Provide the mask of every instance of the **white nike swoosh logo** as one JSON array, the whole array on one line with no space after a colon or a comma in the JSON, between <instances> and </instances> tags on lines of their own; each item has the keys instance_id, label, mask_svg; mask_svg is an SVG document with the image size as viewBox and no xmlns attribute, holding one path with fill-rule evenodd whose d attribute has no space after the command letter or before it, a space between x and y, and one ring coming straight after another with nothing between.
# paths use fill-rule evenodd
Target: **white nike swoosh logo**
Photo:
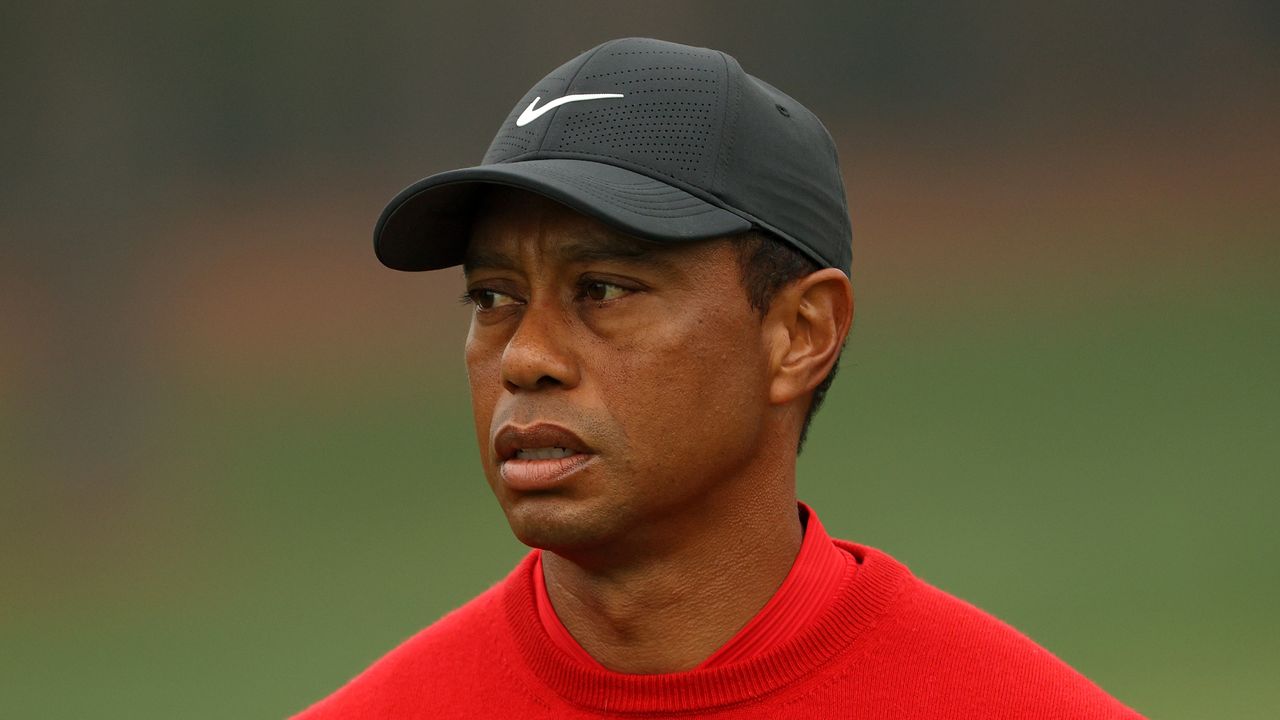
<instances>
[{"instance_id":1,"label":"white nike swoosh logo","mask_svg":"<svg viewBox=\"0 0 1280 720\"><path fill-rule=\"evenodd\" d=\"M566 95L551 101L539 108L534 108L541 98L537 96L521 114L516 122L516 126L524 126L536 119L548 111L566 103L607 98L622 98L623 94L604 93L600 94L582 94Z\"/></svg>"}]
</instances>

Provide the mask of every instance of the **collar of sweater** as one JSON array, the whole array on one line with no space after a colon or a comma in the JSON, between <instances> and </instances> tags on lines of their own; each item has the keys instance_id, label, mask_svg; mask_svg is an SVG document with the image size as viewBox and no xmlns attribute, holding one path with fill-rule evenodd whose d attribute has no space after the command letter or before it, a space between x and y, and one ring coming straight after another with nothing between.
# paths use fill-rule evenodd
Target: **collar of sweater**
<instances>
[{"instance_id":1,"label":"collar of sweater","mask_svg":"<svg viewBox=\"0 0 1280 720\"><path fill-rule=\"evenodd\" d=\"M804 502L798 502L798 513L803 531L802 545L788 574L767 604L728 641L697 665L697 669L710 669L739 662L778 646L808 626L830 603L835 602L839 589L857 567L852 555L835 546L815 513ZM542 552L538 551L533 571L536 608L544 630L557 647L580 662L597 667L603 667L581 647L559 620L548 594L542 568Z\"/></svg>"},{"instance_id":2,"label":"collar of sweater","mask_svg":"<svg viewBox=\"0 0 1280 720\"><path fill-rule=\"evenodd\" d=\"M836 546L852 555L860 567L839 590L836 598L809 625L775 647L732 664L668 674L626 674L582 663L562 652L549 637L538 614L533 569L538 554L531 552L507 580L502 600L509 630L530 671L546 686L574 706L601 712L675 712L706 711L729 705L750 702L798 682L817 671L846 650L882 615L910 574L907 568L886 554L872 548L834 539Z\"/></svg>"}]
</instances>

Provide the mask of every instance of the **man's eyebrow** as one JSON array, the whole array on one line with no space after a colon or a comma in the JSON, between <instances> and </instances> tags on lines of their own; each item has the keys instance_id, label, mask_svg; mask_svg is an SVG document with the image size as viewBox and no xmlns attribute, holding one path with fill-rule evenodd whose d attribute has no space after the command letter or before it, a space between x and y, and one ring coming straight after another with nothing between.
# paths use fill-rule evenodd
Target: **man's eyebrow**
<instances>
[{"instance_id":1,"label":"man's eyebrow","mask_svg":"<svg viewBox=\"0 0 1280 720\"><path fill-rule=\"evenodd\" d=\"M583 237L574 237L558 245L552 252L563 262L617 261L623 262L654 261L663 265L668 264L657 250L662 245L629 237L592 232ZM517 261L508 254L498 250L468 248L463 264L464 274L482 269L519 270Z\"/></svg>"}]
</instances>

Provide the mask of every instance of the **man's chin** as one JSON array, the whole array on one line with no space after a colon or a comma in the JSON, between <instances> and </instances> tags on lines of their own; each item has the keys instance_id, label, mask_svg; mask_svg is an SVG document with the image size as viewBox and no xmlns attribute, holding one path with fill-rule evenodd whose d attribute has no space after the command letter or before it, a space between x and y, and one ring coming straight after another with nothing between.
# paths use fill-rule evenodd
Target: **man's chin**
<instances>
[{"instance_id":1,"label":"man's chin","mask_svg":"<svg viewBox=\"0 0 1280 720\"><path fill-rule=\"evenodd\" d=\"M518 540L527 546L564 555L570 555L606 545L617 533L616 525L619 518L616 513L604 513L562 497L542 496L524 496L503 508L512 531Z\"/></svg>"}]
</instances>

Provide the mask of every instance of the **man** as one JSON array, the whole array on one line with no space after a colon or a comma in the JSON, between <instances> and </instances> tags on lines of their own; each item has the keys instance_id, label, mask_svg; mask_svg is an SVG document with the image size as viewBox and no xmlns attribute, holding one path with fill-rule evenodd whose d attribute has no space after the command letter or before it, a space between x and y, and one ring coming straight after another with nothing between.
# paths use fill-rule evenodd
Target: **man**
<instances>
[{"instance_id":1,"label":"man","mask_svg":"<svg viewBox=\"0 0 1280 720\"><path fill-rule=\"evenodd\" d=\"M748 74L724 53L645 39L622 39L592 49L552 72L515 105L480 166L431 176L402 192L385 210L374 233L377 255L389 267L413 271L463 265L473 317L465 353L481 460L486 477L517 538L535 549L504 581L415 636L301 718L580 718L610 716L761 718L1131 718L1137 715L1012 628L921 581L883 551L828 537L813 510L796 501L795 464L809 422L834 374L852 319L849 219L834 145L819 120L795 100Z\"/></svg>"}]
</instances>

